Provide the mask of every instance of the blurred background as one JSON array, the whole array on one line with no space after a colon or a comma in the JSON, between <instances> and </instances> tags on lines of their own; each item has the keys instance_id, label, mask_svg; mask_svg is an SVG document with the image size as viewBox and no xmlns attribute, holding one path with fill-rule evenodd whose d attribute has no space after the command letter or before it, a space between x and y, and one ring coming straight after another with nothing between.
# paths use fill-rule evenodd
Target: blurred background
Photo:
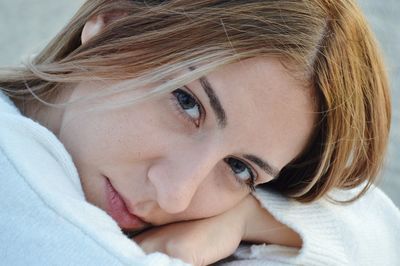
<instances>
[{"instance_id":1,"label":"blurred background","mask_svg":"<svg viewBox=\"0 0 400 266\"><path fill-rule=\"evenodd\" d=\"M39 51L65 24L84 1L80 0L0 0L0 66L17 65L30 55ZM399 207L400 205L400 32L398 28L400 24L400 0L392 0L378 1L374 0L359 0L359 4L364 11L379 42L386 60L387 68L390 76L392 88L393 111L392 128L389 149L385 167L381 174L380 186Z\"/></svg>"}]
</instances>

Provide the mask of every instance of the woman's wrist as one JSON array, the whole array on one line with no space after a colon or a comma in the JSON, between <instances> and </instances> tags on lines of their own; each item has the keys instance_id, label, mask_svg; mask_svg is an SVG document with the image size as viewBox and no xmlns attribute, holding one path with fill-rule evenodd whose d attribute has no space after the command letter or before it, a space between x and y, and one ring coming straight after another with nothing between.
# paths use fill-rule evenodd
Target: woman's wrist
<instances>
[{"instance_id":1,"label":"woman's wrist","mask_svg":"<svg viewBox=\"0 0 400 266\"><path fill-rule=\"evenodd\" d=\"M299 235L295 231L284 224L278 221L264 208L260 204L252 195L250 195L244 199L240 206L244 220L244 226L242 240L245 241L257 243L274 244L300 248L302 245L302 241Z\"/></svg>"}]
</instances>

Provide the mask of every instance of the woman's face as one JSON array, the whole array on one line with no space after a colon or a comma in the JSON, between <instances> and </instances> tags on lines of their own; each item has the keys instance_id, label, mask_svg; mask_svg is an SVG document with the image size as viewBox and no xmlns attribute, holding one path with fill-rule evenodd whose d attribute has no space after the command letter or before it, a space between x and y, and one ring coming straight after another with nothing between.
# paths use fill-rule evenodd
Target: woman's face
<instances>
[{"instance_id":1,"label":"woman's face","mask_svg":"<svg viewBox=\"0 0 400 266\"><path fill-rule=\"evenodd\" d=\"M118 223L121 228L130 230L139 229L143 226L136 217L155 225L208 217L219 214L231 208L251 192L250 187L270 181L278 171L302 151L310 137L315 119L315 106L311 90L288 74L286 69L276 59L254 58L226 66L173 92L136 104L114 110L85 111L88 106L71 106L65 110L60 126L59 137L71 154L80 174L82 184L87 200L108 212ZM102 85L97 83L81 83L72 91L71 100L95 94ZM106 103L127 99L127 94L110 98Z\"/></svg>"}]
</instances>

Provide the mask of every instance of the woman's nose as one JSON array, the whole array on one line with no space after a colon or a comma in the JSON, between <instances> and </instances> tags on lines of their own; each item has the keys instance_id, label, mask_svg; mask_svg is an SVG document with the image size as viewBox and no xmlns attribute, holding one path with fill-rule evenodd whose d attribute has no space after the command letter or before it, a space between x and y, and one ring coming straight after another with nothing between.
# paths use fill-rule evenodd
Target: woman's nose
<instances>
[{"instance_id":1,"label":"woman's nose","mask_svg":"<svg viewBox=\"0 0 400 266\"><path fill-rule=\"evenodd\" d=\"M178 155L177 154L172 158L163 158L154 163L149 169L148 173L148 177L150 181L155 188L157 195L158 206L168 213L177 213L182 212L187 209L200 186L204 185L204 183L208 181L206 180L219 160L218 160L215 152L204 152L204 150L199 152L193 151Z\"/></svg>"}]
</instances>

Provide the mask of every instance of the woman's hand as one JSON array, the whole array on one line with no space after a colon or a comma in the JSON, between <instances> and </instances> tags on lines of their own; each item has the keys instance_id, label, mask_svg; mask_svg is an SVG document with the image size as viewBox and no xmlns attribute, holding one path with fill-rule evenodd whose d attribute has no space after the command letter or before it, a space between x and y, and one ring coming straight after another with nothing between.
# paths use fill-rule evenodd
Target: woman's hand
<instances>
[{"instance_id":1,"label":"woman's hand","mask_svg":"<svg viewBox=\"0 0 400 266\"><path fill-rule=\"evenodd\" d=\"M162 252L196 266L204 265L208 265L224 258L230 255L235 251L243 237L245 228L245 222L243 210L240 206L243 202L235 207L219 215L212 217L199 220L189 221L176 223L158 227L147 231L133 238L143 249L147 253L155 252L157 251Z\"/></svg>"},{"instance_id":2,"label":"woman's hand","mask_svg":"<svg viewBox=\"0 0 400 266\"><path fill-rule=\"evenodd\" d=\"M259 243L271 243L297 247L301 247L301 240L297 234L291 229L275 220L269 212L261 207L256 199L251 194L236 206L228 211L216 216L199 220L182 222L161 226L147 231L133 238L143 249L146 253L157 252L162 252L196 266L210 264L229 256L236 250L242 240Z\"/></svg>"}]
</instances>

